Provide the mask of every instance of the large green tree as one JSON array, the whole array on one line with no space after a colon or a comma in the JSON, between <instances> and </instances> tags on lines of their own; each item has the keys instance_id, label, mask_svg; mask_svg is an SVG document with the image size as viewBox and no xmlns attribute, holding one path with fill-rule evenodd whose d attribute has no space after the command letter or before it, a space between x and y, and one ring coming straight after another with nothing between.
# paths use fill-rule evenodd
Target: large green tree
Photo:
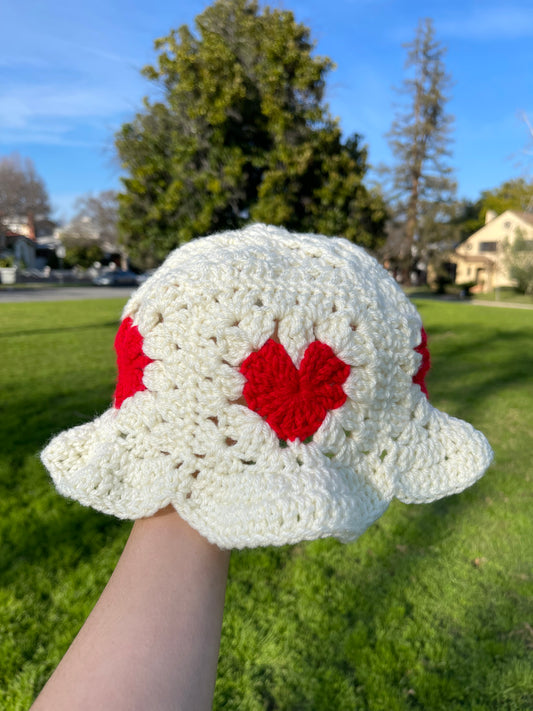
<instances>
[{"instance_id":1,"label":"large green tree","mask_svg":"<svg viewBox=\"0 0 533 711\"><path fill-rule=\"evenodd\" d=\"M339 127L324 102L325 78L332 65L331 60L314 55L308 27L296 22L291 12L260 7L256 0L218 0L196 18L194 31L185 26L156 41L157 62L142 71L160 89L158 100L145 99L143 109L117 133L116 146L126 174L120 199L119 226L131 257L146 265L159 261L172 248L192 238L218 230L238 227L250 221L262 221L295 229L342 235L374 249L381 241L386 211L380 193L366 188L363 181L367 167L366 150L357 134L344 142Z\"/></svg>"},{"instance_id":2,"label":"large green tree","mask_svg":"<svg viewBox=\"0 0 533 711\"><path fill-rule=\"evenodd\" d=\"M453 117L446 112L447 94L451 81L445 69L444 60L446 49L435 38L435 31L431 19L425 19L419 23L413 41L405 45L407 52L405 67L407 75L398 91L402 99L388 134L389 143L394 157L394 164L390 167L391 187L391 198L394 205L396 229L396 258L408 271L415 246L419 254L427 242L441 241L447 237L447 226L453 210L455 187L451 169L447 162L450 156L450 134Z\"/></svg>"}]
</instances>

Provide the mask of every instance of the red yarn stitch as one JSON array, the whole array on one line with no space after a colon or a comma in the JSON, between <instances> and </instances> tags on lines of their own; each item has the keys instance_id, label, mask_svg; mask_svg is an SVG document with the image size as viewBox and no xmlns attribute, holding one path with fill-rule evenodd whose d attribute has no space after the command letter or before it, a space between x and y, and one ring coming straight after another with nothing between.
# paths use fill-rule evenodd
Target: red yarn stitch
<instances>
[{"instance_id":1,"label":"red yarn stitch","mask_svg":"<svg viewBox=\"0 0 533 711\"><path fill-rule=\"evenodd\" d=\"M114 407L119 409L125 399L146 388L143 382L143 374L145 366L154 361L143 353L143 338L138 329L133 323L131 317L126 317L122 322L117 333L114 344L117 355L118 378L114 396Z\"/></svg>"},{"instance_id":2,"label":"red yarn stitch","mask_svg":"<svg viewBox=\"0 0 533 711\"><path fill-rule=\"evenodd\" d=\"M350 367L338 358L327 344L315 341L308 346L298 371L283 346L270 338L259 351L253 353L242 363L240 371L247 379L243 392L244 398L249 408L264 417L280 439L293 441L298 438L302 441L316 432L322 423L328 411L340 407L346 400L346 395L341 387L349 375Z\"/></svg>"},{"instance_id":3,"label":"red yarn stitch","mask_svg":"<svg viewBox=\"0 0 533 711\"><path fill-rule=\"evenodd\" d=\"M413 383L418 384L424 394L428 397L428 393L425 381L425 377L430 368L430 354L427 345L427 335L423 327L421 330L421 342L414 350L422 355L422 361L418 371L413 377Z\"/></svg>"}]
</instances>

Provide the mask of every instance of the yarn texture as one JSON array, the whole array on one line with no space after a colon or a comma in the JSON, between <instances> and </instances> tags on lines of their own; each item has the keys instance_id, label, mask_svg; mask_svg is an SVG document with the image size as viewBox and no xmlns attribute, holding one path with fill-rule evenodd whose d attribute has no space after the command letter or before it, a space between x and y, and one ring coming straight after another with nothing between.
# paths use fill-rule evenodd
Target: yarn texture
<instances>
[{"instance_id":1,"label":"yarn texture","mask_svg":"<svg viewBox=\"0 0 533 711\"><path fill-rule=\"evenodd\" d=\"M333 535L342 541L354 540L385 511L394 496L407 504L428 502L463 490L483 475L493 456L485 437L469 424L434 409L428 399L425 379L430 366L427 338L417 311L386 271L362 249L340 238L293 234L275 226L255 225L198 239L172 252L162 266L129 298L116 339L118 378L112 406L93 422L62 432L51 441L41 455L60 493L96 509L128 520L149 516L170 503L193 528L224 549L286 544Z\"/></svg>"}]
</instances>

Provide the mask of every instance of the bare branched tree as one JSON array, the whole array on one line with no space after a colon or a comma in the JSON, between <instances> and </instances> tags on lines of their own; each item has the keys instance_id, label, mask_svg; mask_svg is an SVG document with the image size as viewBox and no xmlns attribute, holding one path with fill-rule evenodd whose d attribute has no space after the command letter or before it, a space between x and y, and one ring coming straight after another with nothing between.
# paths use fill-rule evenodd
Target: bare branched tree
<instances>
[{"instance_id":1,"label":"bare branched tree","mask_svg":"<svg viewBox=\"0 0 533 711\"><path fill-rule=\"evenodd\" d=\"M95 195L90 194L83 196L77 200L76 207L79 217L87 217L98 233L101 242L109 245L117 246L118 242L117 221L118 209L117 192L113 190L104 190Z\"/></svg>"},{"instance_id":2,"label":"bare branched tree","mask_svg":"<svg viewBox=\"0 0 533 711\"><path fill-rule=\"evenodd\" d=\"M76 214L72 221L61 232L61 238L64 243L82 241L87 244L96 242L107 250L116 249L118 252L117 213L118 209L117 194L114 190L106 190L95 195L89 194L80 197L76 202Z\"/></svg>"},{"instance_id":3,"label":"bare branched tree","mask_svg":"<svg viewBox=\"0 0 533 711\"><path fill-rule=\"evenodd\" d=\"M4 222L14 218L26 218L31 234L35 235L37 223L48 221L50 214L50 206L48 194L42 179L37 173L33 162L28 158L23 159L18 154L14 154L0 158L0 221Z\"/></svg>"}]
</instances>

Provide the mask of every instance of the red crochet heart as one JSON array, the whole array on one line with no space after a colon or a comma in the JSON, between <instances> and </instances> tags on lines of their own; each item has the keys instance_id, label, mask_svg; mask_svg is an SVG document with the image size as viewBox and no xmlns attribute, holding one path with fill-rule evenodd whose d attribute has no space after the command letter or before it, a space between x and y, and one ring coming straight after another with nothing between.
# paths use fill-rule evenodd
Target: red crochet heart
<instances>
[{"instance_id":1,"label":"red crochet heart","mask_svg":"<svg viewBox=\"0 0 533 711\"><path fill-rule=\"evenodd\" d=\"M117 333L114 344L117 355L118 378L114 396L114 407L119 409L125 399L146 388L143 382L143 375L145 366L153 361L143 353L143 338L138 329L133 323L131 317L126 317L122 322Z\"/></svg>"},{"instance_id":2,"label":"red crochet heart","mask_svg":"<svg viewBox=\"0 0 533 711\"><path fill-rule=\"evenodd\" d=\"M418 384L424 394L428 397L428 391L425 382L425 378L430 368L431 363L430 360L430 354L427 345L427 335L423 327L421 330L421 342L414 350L422 355L422 360L419 368L417 372L413 377L413 383Z\"/></svg>"},{"instance_id":3,"label":"red crochet heart","mask_svg":"<svg viewBox=\"0 0 533 711\"><path fill-rule=\"evenodd\" d=\"M269 339L260 350L249 355L241 366L240 371L247 379L243 392L244 398L249 408L263 417L281 440L304 440L316 432L322 423L328 411L339 407L345 403L347 397L341 386L349 375L350 367L338 358L327 344L315 341L308 346L298 371L285 349L281 344Z\"/></svg>"}]
</instances>

